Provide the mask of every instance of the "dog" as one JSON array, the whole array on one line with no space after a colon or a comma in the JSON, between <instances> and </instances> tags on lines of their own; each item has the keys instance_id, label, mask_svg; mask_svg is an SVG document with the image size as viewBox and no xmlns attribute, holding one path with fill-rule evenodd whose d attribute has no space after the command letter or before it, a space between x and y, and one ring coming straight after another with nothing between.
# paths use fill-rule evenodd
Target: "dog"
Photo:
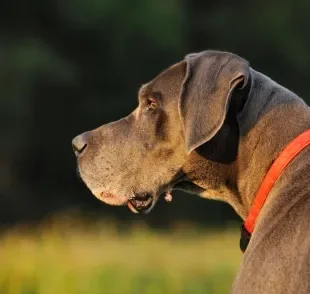
<instances>
[{"instance_id":1,"label":"dog","mask_svg":"<svg viewBox=\"0 0 310 294\"><path fill-rule=\"evenodd\" d=\"M187 55L184 60L171 66L152 80L141 87L138 95L139 105L131 114L126 117L75 137L72 142L81 177L87 186L97 198L111 205L128 205L133 212L150 213L161 194L169 194L176 189L199 195L205 198L224 201L230 204L242 219L246 219L254 200L256 193L271 165L285 146L310 127L310 109L301 98L263 74L251 68L248 61L232 53L216 51L206 51ZM267 293L310 293L310 148L304 148L287 166L274 184L256 220L255 228L232 287L232 293L244 294Z\"/></svg>"}]
</instances>

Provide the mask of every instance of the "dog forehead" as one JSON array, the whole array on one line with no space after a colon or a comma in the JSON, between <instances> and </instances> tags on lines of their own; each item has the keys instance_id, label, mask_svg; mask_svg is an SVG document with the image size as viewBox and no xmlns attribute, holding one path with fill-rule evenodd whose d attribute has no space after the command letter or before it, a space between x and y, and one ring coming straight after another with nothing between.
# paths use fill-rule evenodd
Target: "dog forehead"
<instances>
[{"instance_id":1,"label":"dog forehead","mask_svg":"<svg viewBox=\"0 0 310 294\"><path fill-rule=\"evenodd\" d=\"M158 92L169 93L173 91L175 92L176 91L180 88L185 76L186 72L186 64L185 60L175 64L171 66L167 69L162 72L154 78L151 82L146 85L146 89L143 91L147 91L151 88L153 92Z\"/></svg>"}]
</instances>

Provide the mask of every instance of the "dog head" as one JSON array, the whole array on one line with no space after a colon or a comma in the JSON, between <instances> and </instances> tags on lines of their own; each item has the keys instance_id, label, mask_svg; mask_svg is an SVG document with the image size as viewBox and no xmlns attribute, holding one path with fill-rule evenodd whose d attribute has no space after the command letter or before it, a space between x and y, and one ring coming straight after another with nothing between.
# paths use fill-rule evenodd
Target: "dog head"
<instances>
[{"instance_id":1,"label":"dog head","mask_svg":"<svg viewBox=\"0 0 310 294\"><path fill-rule=\"evenodd\" d=\"M127 205L135 212L139 211L147 212L151 210L157 201L160 195L173 189L182 187L192 191L191 178L198 174L200 166L193 164L201 152L205 150L202 146L207 145L209 161L215 163L219 157L231 163L235 158L237 150L227 150L227 146L221 149L223 144L218 141L228 143L227 138L233 134L234 139L238 131L236 116L244 104L243 96L237 94L247 83L249 75L249 66L245 60L233 54L213 51L208 51L200 53L188 55L185 60L172 66L160 74L150 82L141 87L138 97L138 106L131 114L126 117L82 134L73 139L73 148L77 157L79 170L81 177L88 187L97 198L111 205Z\"/></svg>"}]
</instances>

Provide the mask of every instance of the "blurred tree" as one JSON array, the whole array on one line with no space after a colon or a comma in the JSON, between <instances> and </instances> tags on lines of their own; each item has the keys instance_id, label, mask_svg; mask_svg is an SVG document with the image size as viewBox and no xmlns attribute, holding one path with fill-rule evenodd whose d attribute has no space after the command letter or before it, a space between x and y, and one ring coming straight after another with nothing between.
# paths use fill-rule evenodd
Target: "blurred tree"
<instances>
[{"instance_id":1,"label":"blurred tree","mask_svg":"<svg viewBox=\"0 0 310 294\"><path fill-rule=\"evenodd\" d=\"M136 218L123 209L101 205L76 178L75 163L70 144L72 138L77 134L128 114L136 105L136 94L141 84L148 81L163 69L183 58L186 53L210 48L232 51L248 59L254 68L260 70L304 97L309 97L309 91L305 81L309 80L310 44L308 33L310 21L306 14L310 7L310 2L303 0L296 2L265 1L255 2L242 1L238 2L157 0L150 1L98 0L37 1L27 2L19 0L3 1L0 13L0 115L2 140L0 156L0 222L10 222L26 219L39 219L53 211L73 207L79 207L87 212L97 210L101 213L117 216L121 218ZM236 218L231 208L224 204L203 200L193 196L181 197L178 193L173 208L159 204L150 217L150 221L163 226L175 219L186 219L222 223Z\"/></svg>"}]
</instances>

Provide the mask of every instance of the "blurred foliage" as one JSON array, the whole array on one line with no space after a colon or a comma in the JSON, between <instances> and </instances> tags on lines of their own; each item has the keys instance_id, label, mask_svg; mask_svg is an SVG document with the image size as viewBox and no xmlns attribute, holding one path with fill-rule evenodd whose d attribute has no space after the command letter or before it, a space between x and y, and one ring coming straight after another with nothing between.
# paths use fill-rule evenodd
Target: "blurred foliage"
<instances>
[{"instance_id":1,"label":"blurred foliage","mask_svg":"<svg viewBox=\"0 0 310 294\"><path fill-rule=\"evenodd\" d=\"M148 81L163 69L183 58L186 53L207 49L229 50L247 58L253 66L309 100L310 95L307 83L310 77L310 43L309 34L310 20L307 14L310 8L310 2L305 0L295 1L281 1L275 0L250 2L244 0L237 2L226 1L136 0L131 1L119 0L69 0L65 1L39 0L30 1L13 0L2 2L0 13L0 123L2 136L0 154L0 224L33 219L40 219L51 212L74 207L83 211L115 216L121 219L136 219L124 208L113 208L99 203L76 177L75 164L70 145L71 140L75 135L126 115L136 106L136 94L141 84ZM177 193L175 200L169 207L160 203L149 218L154 225L165 227L174 219L186 219L207 224L222 223L236 219L234 212L227 205Z\"/></svg>"},{"instance_id":2,"label":"blurred foliage","mask_svg":"<svg viewBox=\"0 0 310 294\"><path fill-rule=\"evenodd\" d=\"M238 242L235 230L207 231L201 228L188 226L176 227L170 233L160 233L150 232L145 226L135 225L129 230L123 230L113 222L109 221L92 222L91 226L86 222L58 216L57 221L50 219L36 228L17 227L0 237L0 258L1 262L0 273L0 293L11 294L55 294L87 293L98 294L144 293L149 294L166 293L177 294L228 293L240 260L241 254L236 244Z\"/></svg>"}]
</instances>

